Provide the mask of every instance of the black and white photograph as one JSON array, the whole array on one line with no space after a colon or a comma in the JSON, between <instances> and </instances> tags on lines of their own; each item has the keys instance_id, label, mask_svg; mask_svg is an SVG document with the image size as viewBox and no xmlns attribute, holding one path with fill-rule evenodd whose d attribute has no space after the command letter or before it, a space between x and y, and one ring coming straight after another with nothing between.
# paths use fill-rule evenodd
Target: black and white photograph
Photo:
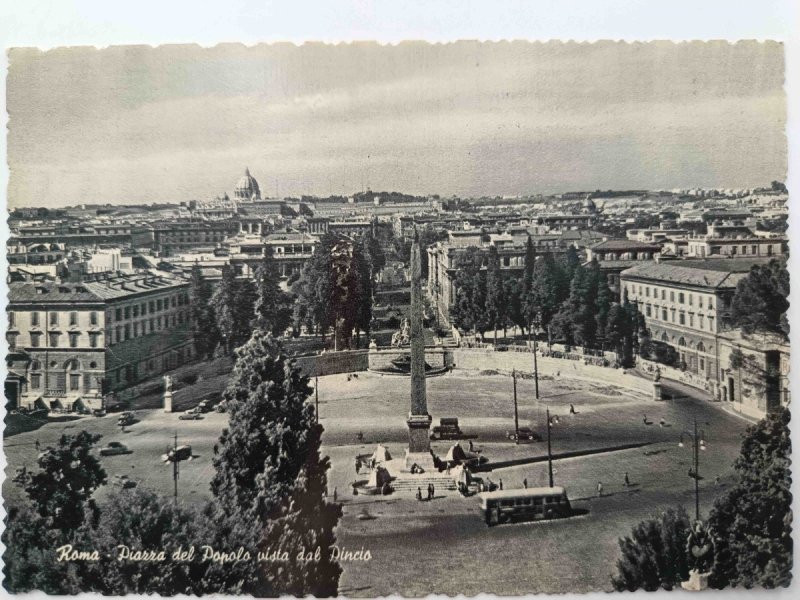
<instances>
[{"instance_id":1,"label":"black and white photograph","mask_svg":"<svg viewBox=\"0 0 800 600\"><path fill-rule=\"evenodd\" d=\"M2 586L7 593L298 596L409 597L786 588L792 579L787 100L785 44L780 41L564 41L400 42L118 45L7 48L7 240Z\"/></svg>"}]
</instances>

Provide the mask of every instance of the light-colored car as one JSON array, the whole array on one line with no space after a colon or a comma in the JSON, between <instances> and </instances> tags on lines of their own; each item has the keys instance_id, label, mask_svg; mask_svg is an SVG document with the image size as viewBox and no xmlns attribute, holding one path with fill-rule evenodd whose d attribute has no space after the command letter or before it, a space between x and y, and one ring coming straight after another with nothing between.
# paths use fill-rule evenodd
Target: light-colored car
<instances>
[{"instance_id":1,"label":"light-colored car","mask_svg":"<svg viewBox=\"0 0 800 600\"><path fill-rule=\"evenodd\" d=\"M194 409L186 412L178 416L180 420L202 420L203 418L200 412L194 412Z\"/></svg>"},{"instance_id":2,"label":"light-colored car","mask_svg":"<svg viewBox=\"0 0 800 600\"><path fill-rule=\"evenodd\" d=\"M537 441L540 439L537 433L528 427L519 427L519 441L522 442ZM513 431L507 433L507 438L513 441L516 441L517 437L516 433Z\"/></svg>"},{"instance_id":3,"label":"light-colored car","mask_svg":"<svg viewBox=\"0 0 800 600\"><path fill-rule=\"evenodd\" d=\"M100 456L106 456L119 455L132 453L132 451L128 449L128 447L120 442L115 442L113 441L108 443L105 447L100 450Z\"/></svg>"}]
</instances>

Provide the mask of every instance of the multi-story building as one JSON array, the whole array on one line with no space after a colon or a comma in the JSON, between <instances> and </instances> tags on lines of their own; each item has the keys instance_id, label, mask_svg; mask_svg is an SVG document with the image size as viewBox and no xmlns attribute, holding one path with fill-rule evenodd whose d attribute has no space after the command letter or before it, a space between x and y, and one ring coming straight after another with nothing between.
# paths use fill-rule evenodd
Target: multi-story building
<instances>
[{"instance_id":1,"label":"multi-story building","mask_svg":"<svg viewBox=\"0 0 800 600\"><path fill-rule=\"evenodd\" d=\"M188 288L188 281L161 274L146 273L129 275L105 273L78 283L55 282L13 283L9 286L7 311L8 319L7 340L10 352L15 356L16 374L21 375L16 392L17 403L22 406L60 407L70 409L81 403L88 408L101 407L105 393L125 388L143 379L178 366L194 356L191 333Z\"/></svg>"},{"instance_id":2,"label":"multi-story building","mask_svg":"<svg viewBox=\"0 0 800 600\"><path fill-rule=\"evenodd\" d=\"M618 301L620 298L620 273L629 268L637 265L642 261L651 261L661 253L661 245L631 240L614 239L604 241L594 245L587 249L587 257L590 263L595 258L598 262L600 271L606 275L609 287Z\"/></svg>"},{"instance_id":3,"label":"multi-story building","mask_svg":"<svg viewBox=\"0 0 800 600\"><path fill-rule=\"evenodd\" d=\"M727 398L728 391L724 385L723 368L720 358L720 335L730 330L728 320L730 303L738 282L745 278L752 265L765 260L739 261L709 259L651 262L632 267L622 272L619 278L623 296L636 303L644 318L652 340L670 345L677 352L680 364L690 373L705 378L714 397Z\"/></svg>"},{"instance_id":4,"label":"multi-story building","mask_svg":"<svg viewBox=\"0 0 800 600\"><path fill-rule=\"evenodd\" d=\"M786 253L788 246L786 237L764 237L756 235L750 228L743 226L710 224L706 235L689 238L687 256L700 258L711 257L741 258L781 256Z\"/></svg>"},{"instance_id":5,"label":"multi-story building","mask_svg":"<svg viewBox=\"0 0 800 600\"><path fill-rule=\"evenodd\" d=\"M210 222L204 221L194 221L178 222L162 221L134 229L132 235L133 243L136 248L148 249L163 255L169 255L200 247L213 247L237 232L239 224L229 221Z\"/></svg>"},{"instance_id":6,"label":"multi-story building","mask_svg":"<svg viewBox=\"0 0 800 600\"><path fill-rule=\"evenodd\" d=\"M265 254L267 247L271 248L273 258L276 262L281 278L287 278L295 274L299 274L305 264L311 257L318 242L318 238L305 233L289 232L271 234L267 236L241 236L236 238L230 244L229 263L233 265L238 275L248 275L255 270Z\"/></svg>"}]
</instances>

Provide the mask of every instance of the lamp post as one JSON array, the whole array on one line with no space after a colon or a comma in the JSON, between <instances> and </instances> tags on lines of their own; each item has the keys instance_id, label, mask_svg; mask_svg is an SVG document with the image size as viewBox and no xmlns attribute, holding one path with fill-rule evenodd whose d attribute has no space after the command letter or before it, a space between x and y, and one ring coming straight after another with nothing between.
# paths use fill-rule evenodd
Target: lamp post
<instances>
[{"instance_id":1,"label":"lamp post","mask_svg":"<svg viewBox=\"0 0 800 600\"><path fill-rule=\"evenodd\" d=\"M704 430L698 430L696 417L694 422L693 431L684 430L681 434L678 446L684 448L684 436L689 437L692 441L693 456L694 464L693 471L691 475L695 481L695 512L696 520L700 521L699 496L699 450L706 450Z\"/></svg>"},{"instance_id":2,"label":"lamp post","mask_svg":"<svg viewBox=\"0 0 800 600\"><path fill-rule=\"evenodd\" d=\"M537 352L538 348L538 336L541 324L541 313L538 312L532 324L535 325L536 329L533 339L533 353L534 369L535 391L535 399L538 400L540 399L539 389L538 370Z\"/></svg>"},{"instance_id":3,"label":"lamp post","mask_svg":"<svg viewBox=\"0 0 800 600\"><path fill-rule=\"evenodd\" d=\"M546 410L547 426L547 445L548 461L548 465L549 487L554 487L551 446L551 428L552 424L548 409Z\"/></svg>"},{"instance_id":4,"label":"lamp post","mask_svg":"<svg viewBox=\"0 0 800 600\"><path fill-rule=\"evenodd\" d=\"M317 425L319 422L319 405L318 382L318 375L315 378L315 418Z\"/></svg>"},{"instance_id":5,"label":"lamp post","mask_svg":"<svg viewBox=\"0 0 800 600\"><path fill-rule=\"evenodd\" d=\"M516 370L512 370L513 384L514 415L515 429L515 445L519 445L519 424L518 413L517 394L516 375Z\"/></svg>"}]
</instances>

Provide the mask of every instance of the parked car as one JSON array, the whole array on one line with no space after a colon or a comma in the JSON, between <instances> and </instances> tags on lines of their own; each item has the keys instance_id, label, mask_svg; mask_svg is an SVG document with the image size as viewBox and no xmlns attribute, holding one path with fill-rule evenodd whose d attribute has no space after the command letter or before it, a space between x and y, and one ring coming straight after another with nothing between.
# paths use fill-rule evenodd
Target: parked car
<instances>
[{"instance_id":1,"label":"parked car","mask_svg":"<svg viewBox=\"0 0 800 600\"><path fill-rule=\"evenodd\" d=\"M174 456L178 461L191 460L193 456L191 445L182 445L170 450L166 453L161 455L162 462L169 462Z\"/></svg>"},{"instance_id":2,"label":"parked car","mask_svg":"<svg viewBox=\"0 0 800 600\"><path fill-rule=\"evenodd\" d=\"M96 417L102 417L106 416L107 412L105 409L93 409L92 414Z\"/></svg>"},{"instance_id":3,"label":"parked car","mask_svg":"<svg viewBox=\"0 0 800 600\"><path fill-rule=\"evenodd\" d=\"M528 427L519 427L518 431L519 433L519 442L537 441L540 439L539 435L530 428ZM507 432L507 438L513 441L517 441L517 434L513 431L509 431L511 432Z\"/></svg>"},{"instance_id":4,"label":"parked car","mask_svg":"<svg viewBox=\"0 0 800 600\"><path fill-rule=\"evenodd\" d=\"M125 445L120 442L116 442L112 441L100 450L100 456L106 456L119 455L132 453L132 451L128 449L126 445Z\"/></svg>"},{"instance_id":5,"label":"parked car","mask_svg":"<svg viewBox=\"0 0 800 600\"><path fill-rule=\"evenodd\" d=\"M177 417L181 420L202 420L203 418L200 412L194 412L193 413L194 409L191 410L181 414Z\"/></svg>"},{"instance_id":6,"label":"parked car","mask_svg":"<svg viewBox=\"0 0 800 600\"><path fill-rule=\"evenodd\" d=\"M444 417L440 419L439 425L433 427L431 439L459 439L463 434L463 433L459 426L458 418L450 417Z\"/></svg>"},{"instance_id":7,"label":"parked car","mask_svg":"<svg viewBox=\"0 0 800 600\"><path fill-rule=\"evenodd\" d=\"M111 482L115 485L118 485L124 489L136 487L137 483L134 481L128 478L128 476L123 474L116 474Z\"/></svg>"},{"instance_id":8,"label":"parked car","mask_svg":"<svg viewBox=\"0 0 800 600\"><path fill-rule=\"evenodd\" d=\"M219 413L223 413L227 411L227 407L225 401L221 402L215 406L214 410Z\"/></svg>"},{"instance_id":9,"label":"parked car","mask_svg":"<svg viewBox=\"0 0 800 600\"><path fill-rule=\"evenodd\" d=\"M117 424L119 426L125 426L133 424L135 420L134 414L130 412L122 413L118 419Z\"/></svg>"}]
</instances>

